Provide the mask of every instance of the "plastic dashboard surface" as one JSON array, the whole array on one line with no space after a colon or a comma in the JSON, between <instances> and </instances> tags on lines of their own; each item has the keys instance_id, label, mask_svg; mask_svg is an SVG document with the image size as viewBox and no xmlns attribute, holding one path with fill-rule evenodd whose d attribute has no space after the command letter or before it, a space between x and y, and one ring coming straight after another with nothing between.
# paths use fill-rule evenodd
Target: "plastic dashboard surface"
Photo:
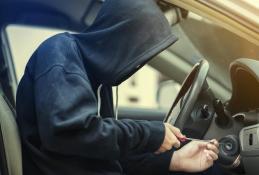
<instances>
[{"instance_id":1,"label":"plastic dashboard surface","mask_svg":"<svg viewBox=\"0 0 259 175\"><path fill-rule=\"evenodd\" d=\"M247 175L254 175L259 174L259 165L258 167L259 161L259 124L254 125L243 128L240 132L240 136L239 134L240 139L241 149L241 154L243 161L244 167Z\"/></svg>"}]
</instances>

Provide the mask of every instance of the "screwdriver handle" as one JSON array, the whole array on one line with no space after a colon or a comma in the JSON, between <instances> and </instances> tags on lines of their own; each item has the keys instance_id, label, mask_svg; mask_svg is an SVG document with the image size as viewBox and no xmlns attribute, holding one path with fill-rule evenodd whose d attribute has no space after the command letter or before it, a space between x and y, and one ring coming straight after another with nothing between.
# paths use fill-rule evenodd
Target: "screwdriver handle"
<instances>
[{"instance_id":1,"label":"screwdriver handle","mask_svg":"<svg viewBox=\"0 0 259 175\"><path fill-rule=\"evenodd\" d=\"M187 137L181 137L183 138L178 138L179 141L183 143L187 141Z\"/></svg>"}]
</instances>

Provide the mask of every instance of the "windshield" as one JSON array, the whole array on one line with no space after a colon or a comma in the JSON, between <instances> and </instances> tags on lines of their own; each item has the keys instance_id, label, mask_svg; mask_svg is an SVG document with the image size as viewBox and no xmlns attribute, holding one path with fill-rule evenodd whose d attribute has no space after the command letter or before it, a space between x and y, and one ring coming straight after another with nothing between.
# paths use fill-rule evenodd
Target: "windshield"
<instances>
[{"instance_id":1,"label":"windshield","mask_svg":"<svg viewBox=\"0 0 259 175\"><path fill-rule=\"evenodd\" d=\"M210 70L209 74L211 78L212 78L227 89L231 91L231 85L229 73L229 67L230 63L239 58L248 58L255 59L259 60L259 47L245 39L198 15L191 12L189 12L187 16L177 24L172 27L173 32L181 39L176 42L177 43L168 49L178 56L185 60L191 64L193 64L203 58L208 60L210 64Z\"/></svg>"},{"instance_id":2,"label":"windshield","mask_svg":"<svg viewBox=\"0 0 259 175\"><path fill-rule=\"evenodd\" d=\"M253 30L258 33L259 33L259 0L229 0L225 1L219 0L197 0L217 10L245 26Z\"/></svg>"}]
</instances>

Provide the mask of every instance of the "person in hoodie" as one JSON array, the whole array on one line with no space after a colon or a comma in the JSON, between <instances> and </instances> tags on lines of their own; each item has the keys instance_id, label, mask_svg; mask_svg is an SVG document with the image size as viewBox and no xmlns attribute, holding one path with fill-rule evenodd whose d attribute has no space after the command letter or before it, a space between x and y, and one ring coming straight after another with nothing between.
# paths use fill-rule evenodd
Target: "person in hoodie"
<instances>
[{"instance_id":1,"label":"person in hoodie","mask_svg":"<svg viewBox=\"0 0 259 175\"><path fill-rule=\"evenodd\" d=\"M23 156L23 167L24 175L84 175L88 174L95 175L104 174L108 175L137 174L168 174L172 171L198 172L209 168L217 158L217 142L210 144L199 142L192 142L177 151L170 150L174 146L178 147L180 143L177 137L184 137L177 128L163 122L147 121L117 120L117 112L113 111L112 86L117 86L129 77L156 55L171 45L176 41L176 37L171 33L170 28L163 14L153 0L130 1L126 0L106 0L95 21L84 33L76 34L63 33L52 37L43 42L30 58L18 87L16 108L17 112L17 121L21 132Z\"/></svg>"}]
</instances>

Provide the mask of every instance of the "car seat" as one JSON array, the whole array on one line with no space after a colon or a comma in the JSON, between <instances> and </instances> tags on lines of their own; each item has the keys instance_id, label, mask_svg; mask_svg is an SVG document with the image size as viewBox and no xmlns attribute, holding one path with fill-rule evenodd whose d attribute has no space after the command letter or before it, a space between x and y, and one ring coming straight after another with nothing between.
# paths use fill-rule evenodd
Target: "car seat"
<instances>
[{"instance_id":1,"label":"car seat","mask_svg":"<svg viewBox=\"0 0 259 175\"><path fill-rule=\"evenodd\" d=\"M1 175L22 175L22 158L21 145L19 133L17 125L15 118L15 113L11 106L9 105L3 95L1 95L0 98L0 161Z\"/></svg>"}]
</instances>

